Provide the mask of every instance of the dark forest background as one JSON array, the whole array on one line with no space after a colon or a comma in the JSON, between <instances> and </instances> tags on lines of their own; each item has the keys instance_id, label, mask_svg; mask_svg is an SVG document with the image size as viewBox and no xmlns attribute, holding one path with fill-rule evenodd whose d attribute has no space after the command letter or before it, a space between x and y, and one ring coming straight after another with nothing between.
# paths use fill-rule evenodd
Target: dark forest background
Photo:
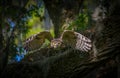
<instances>
[{"instance_id":1,"label":"dark forest background","mask_svg":"<svg viewBox=\"0 0 120 78\"><path fill-rule=\"evenodd\" d=\"M120 49L119 51L120 45L120 1L118 0L0 0L0 77L3 78L10 78L8 77L15 78L120 78ZM36 33L44 31L45 30L49 30L54 38L59 38L61 33L65 30L72 30L76 32L78 32L86 36L92 40L92 50L87 53L82 52L72 49L65 48L65 49L60 48L58 49L53 49L44 47L41 49L31 53L27 52L23 49L23 45L24 41L32 35L36 34ZM51 42L45 41L46 45L47 45Z\"/></svg>"}]
</instances>

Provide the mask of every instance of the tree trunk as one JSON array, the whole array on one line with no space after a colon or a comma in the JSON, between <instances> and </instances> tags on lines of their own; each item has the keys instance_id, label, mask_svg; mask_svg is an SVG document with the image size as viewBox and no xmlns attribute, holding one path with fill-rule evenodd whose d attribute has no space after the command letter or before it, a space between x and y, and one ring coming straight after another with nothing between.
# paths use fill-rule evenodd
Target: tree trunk
<instances>
[{"instance_id":1,"label":"tree trunk","mask_svg":"<svg viewBox=\"0 0 120 78\"><path fill-rule=\"evenodd\" d=\"M84 0L76 0L78 1L72 0L66 0L68 1L64 0L43 0L47 9L51 19L52 19L52 21L54 25L54 29L55 37L59 37L60 36L60 32L63 24L65 23L66 19L74 19L76 15L78 15L80 7L83 1Z\"/></svg>"},{"instance_id":2,"label":"tree trunk","mask_svg":"<svg viewBox=\"0 0 120 78\"><path fill-rule=\"evenodd\" d=\"M1 12L0 13L0 18L1 16L0 23L0 74L1 76L1 72L3 67L3 55L4 43L3 44L4 41L2 29L3 29L4 17L4 11L3 11Z\"/></svg>"}]
</instances>

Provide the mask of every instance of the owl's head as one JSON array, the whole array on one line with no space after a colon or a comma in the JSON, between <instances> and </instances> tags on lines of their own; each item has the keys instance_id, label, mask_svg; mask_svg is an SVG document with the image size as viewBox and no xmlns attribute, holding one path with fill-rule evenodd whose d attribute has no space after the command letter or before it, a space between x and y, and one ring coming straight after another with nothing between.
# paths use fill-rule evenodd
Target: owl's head
<instances>
[{"instance_id":1,"label":"owl's head","mask_svg":"<svg viewBox=\"0 0 120 78\"><path fill-rule=\"evenodd\" d=\"M60 48L62 45L62 41L59 37L58 39L53 39L51 42L51 47L54 48Z\"/></svg>"}]
</instances>

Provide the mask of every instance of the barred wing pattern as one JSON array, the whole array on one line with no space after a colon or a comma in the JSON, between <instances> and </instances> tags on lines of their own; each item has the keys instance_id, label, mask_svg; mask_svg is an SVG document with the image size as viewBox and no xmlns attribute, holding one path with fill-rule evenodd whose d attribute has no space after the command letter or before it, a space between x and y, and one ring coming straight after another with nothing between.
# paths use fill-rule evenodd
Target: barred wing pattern
<instances>
[{"instance_id":1,"label":"barred wing pattern","mask_svg":"<svg viewBox=\"0 0 120 78\"><path fill-rule=\"evenodd\" d=\"M88 52L91 48L92 47L91 42L91 40L79 33L75 32L75 33L77 37L76 49L83 51L84 51Z\"/></svg>"},{"instance_id":2,"label":"barred wing pattern","mask_svg":"<svg viewBox=\"0 0 120 78\"><path fill-rule=\"evenodd\" d=\"M41 32L37 34L33 35L27 39L25 41L23 46L26 51L29 51L39 49L44 43L46 38L47 39L48 39L50 42L53 38L50 32L48 31L44 31L42 32Z\"/></svg>"},{"instance_id":3,"label":"barred wing pattern","mask_svg":"<svg viewBox=\"0 0 120 78\"><path fill-rule=\"evenodd\" d=\"M68 46L69 46L78 50L88 52L90 50L91 50L92 45L91 44L91 40L86 37L83 35L79 33L75 32L71 30L65 30L62 35L61 37L63 42L64 43Z\"/></svg>"}]
</instances>

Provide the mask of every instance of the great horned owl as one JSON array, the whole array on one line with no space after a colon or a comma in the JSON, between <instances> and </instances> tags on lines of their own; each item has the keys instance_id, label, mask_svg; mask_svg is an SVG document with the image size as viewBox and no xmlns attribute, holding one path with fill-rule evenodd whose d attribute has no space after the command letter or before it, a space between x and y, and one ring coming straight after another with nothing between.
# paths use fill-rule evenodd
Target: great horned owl
<instances>
[{"instance_id":1,"label":"great horned owl","mask_svg":"<svg viewBox=\"0 0 120 78\"><path fill-rule=\"evenodd\" d=\"M27 39L25 41L23 46L25 50L29 51L33 50L38 49L43 45L44 42L45 44L45 39L48 39L50 42L53 38L50 32L48 31L44 31L42 32L41 32L37 34L33 35Z\"/></svg>"}]
</instances>

